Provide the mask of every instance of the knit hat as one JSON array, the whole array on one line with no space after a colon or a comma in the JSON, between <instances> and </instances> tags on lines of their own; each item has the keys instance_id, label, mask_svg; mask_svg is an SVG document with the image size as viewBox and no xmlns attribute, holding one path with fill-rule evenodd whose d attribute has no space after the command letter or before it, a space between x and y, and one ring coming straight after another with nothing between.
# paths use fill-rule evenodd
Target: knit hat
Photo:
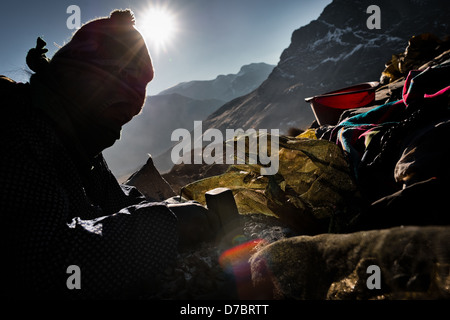
<instances>
[{"instance_id":1,"label":"knit hat","mask_svg":"<svg viewBox=\"0 0 450 320\"><path fill-rule=\"evenodd\" d=\"M111 13L110 17L97 19L89 22L76 31L71 40L56 52L51 60L46 57L45 42L39 38L36 47L30 50L27 56L27 64L36 74L32 75L30 82L33 92L33 100L36 106L44 111L56 124L60 130L80 152L83 158L92 158L119 139L122 125L140 112L145 100L145 88L154 76L152 62L143 37L136 28L133 13L129 10L116 10ZM108 107L119 106L126 113L125 120L120 123L106 117Z\"/></svg>"},{"instance_id":2,"label":"knit hat","mask_svg":"<svg viewBox=\"0 0 450 320\"><path fill-rule=\"evenodd\" d=\"M74 60L86 63L87 67L90 65L99 67L117 76L121 77L123 81L128 81L140 86L145 85L153 79L154 73L151 58L144 40L139 31L134 28L135 22L133 13L129 10L116 10L111 13L110 18L102 18L94 20L84 25L75 33L70 41L56 52L52 60L48 59L44 54L49 51L45 47L46 43L40 38L38 38L36 47L29 50L26 60L30 69L36 72L45 72L49 66L55 67L60 64L69 63Z\"/></svg>"},{"instance_id":3,"label":"knit hat","mask_svg":"<svg viewBox=\"0 0 450 320\"><path fill-rule=\"evenodd\" d=\"M139 31L134 28L135 22L133 14L130 10L117 10L112 12L109 18L103 18L92 21L82 26L73 36L69 43L64 46L56 53L52 59L51 64L57 64L69 60L75 60L99 67L113 74L118 76L124 81L132 85L140 86L145 85L153 79L154 73L151 59L147 47L143 38Z\"/></svg>"}]
</instances>

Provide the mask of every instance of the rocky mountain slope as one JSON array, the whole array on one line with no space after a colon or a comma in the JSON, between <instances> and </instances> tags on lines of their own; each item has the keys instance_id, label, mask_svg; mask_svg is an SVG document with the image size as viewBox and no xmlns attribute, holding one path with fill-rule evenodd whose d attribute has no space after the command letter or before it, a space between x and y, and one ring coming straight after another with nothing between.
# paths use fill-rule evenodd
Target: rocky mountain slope
<instances>
[{"instance_id":1,"label":"rocky mountain slope","mask_svg":"<svg viewBox=\"0 0 450 320\"><path fill-rule=\"evenodd\" d=\"M306 97L335 90L355 83L378 80L385 64L395 52L402 52L411 36L423 32L433 33L440 37L450 34L450 26L448 19L450 8L447 1L439 0L426 0L418 1L412 0L390 1L385 0L369 1L335 0L325 8L319 18L293 32L290 46L282 53L278 64L264 83L257 89L249 94L227 103L210 116L204 123L204 127L221 129L232 128L279 128L282 133L293 127L307 128L315 118L309 106L304 100ZM367 29L367 19L371 16L365 12L370 5L377 5L380 9L381 29Z\"/></svg>"},{"instance_id":2,"label":"rocky mountain slope","mask_svg":"<svg viewBox=\"0 0 450 320\"><path fill-rule=\"evenodd\" d=\"M269 75L274 66L263 63L253 63L242 67L237 74L220 75L216 79L205 81L193 81L179 84L156 95L148 97L142 112L123 128L121 140L116 142L114 146L106 150L104 154L113 173L118 177L128 176L146 163L149 154L156 156L162 153L172 146L171 135L176 128L183 128L192 131L195 120L203 120L226 102L238 96L246 94L258 87ZM166 160L155 163L161 171L169 170L172 165L166 166Z\"/></svg>"},{"instance_id":3,"label":"rocky mountain slope","mask_svg":"<svg viewBox=\"0 0 450 320\"><path fill-rule=\"evenodd\" d=\"M306 97L327 92L362 82L379 80L386 63L391 60L393 55L404 51L411 36L425 32L431 33L442 38L450 34L450 24L448 20L450 8L445 0L434 0L368 1L336 0L326 7L319 18L293 32L290 46L281 53L280 60L267 79L257 89L246 95L241 96L223 105L203 121L203 130L214 128L223 132L227 129L249 128L262 129L279 129L281 134L286 134L291 127L306 129L315 119L309 104L304 101ZM381 29L368 29L367 20L371 15L365 12L370 5L377 5L380 9ZM170 149L154 159L157 168L164 168L163 173L171 166ZM184 182L189 181L188 175L183 175L183 170L189 171L191 176L194 169L189 164L181 168L182 164L174 167L174 176L185 176Z\"/></svg>"},{"instance_id":4,"label":"rocky mountain slope","mask_svg":"<svg viewBox=\"0 0 450 320\"><path fill-rule=\"evenodd\" d=\"M194 99L175 93L151 96L147 98L145 105L141 114L137 116L130 122L123 127L121 139L115 143L112 147L104 151L104 155L110 168L117 177L127 175L139 169L147 160L149 154L156 155L166 150L174 143L171 140L171 133L176 129L181 127L192 131L194 121L203 119L209 114L222 105L224 101L215 99L200 100Z\"/></svg>"}]
</instances>

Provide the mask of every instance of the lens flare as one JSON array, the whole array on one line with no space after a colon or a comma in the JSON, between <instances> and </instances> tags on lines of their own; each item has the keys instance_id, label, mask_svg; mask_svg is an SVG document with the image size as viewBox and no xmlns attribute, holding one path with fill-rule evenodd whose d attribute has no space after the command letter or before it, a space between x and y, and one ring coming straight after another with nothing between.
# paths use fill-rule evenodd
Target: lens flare
<instances>
[{"instance_id":1,"label":"lens flare","mask_svg":"<svg viewBox=\"0 0 450 320\"><path fill-rule=\"evenodd\" d=\"M219 264L223 269L234 277L237 293L240 299L245 299L254 296L253 287L251 277L251 273L249 259L254 252L261 246L267 244L265 240L259 239L253 240L238 244L234 247L227 250L219 257ZM241 242L240 238L237 243Z\"/></svg>"}]
</instances>

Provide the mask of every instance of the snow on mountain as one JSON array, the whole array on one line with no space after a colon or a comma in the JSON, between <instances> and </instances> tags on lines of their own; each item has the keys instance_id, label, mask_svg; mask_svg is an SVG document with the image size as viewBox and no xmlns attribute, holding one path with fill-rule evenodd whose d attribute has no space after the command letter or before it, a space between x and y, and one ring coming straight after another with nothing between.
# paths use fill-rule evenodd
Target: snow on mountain
<instances>
[{"instance_id":1,"label":"snow on mountain","mask_svg":"<svg viewBox=\"0 0 450 320\"><path fill-rule=\"evenodd\" d=\"M412 35L426 32L433 33L441 38L450 33L448 18L450 11L447 0L424 0L420 1L408 0L391 1L387 0L335 0L324 9L319 18L293 32L290 46L283 51L279 62L265 82L257 89L246 96L226 104L209 117L204 123L205 127L222 129L231 128L262 128L266 129L277 128L283 133L291 126L306 128L313 122L314 116L309 105L303 100L307 97L341 88L362 82L378 80L386 62L390 60L393 53L402 53ZM377 5L380 9L381 29L368 29L367 24L368 17L367 8L371 5Z\"/></svg>"},{"instance_id":2,"label":"snow on mountain","mask_svg":"<svg viewBox=\"0 0 450 320\"><path fill-rule=\"evenodd\" d=\"M203 129L213 128L221 130L230 129L279 129L281 133L286 133L290 127L307 128L314 120L314 116L309 105L303 100L307 97L327 92L362 82L379 80L386 62L390 60L393 53L403 52L411 36L423 33L432 33L442 38L450 33L448 0L400 0L396 1L384 0L334 0L324 10L318 18L294 31L291 38L291 44L281 54L277 67L269 66L265 69L267 74L258 78L252 70L261 64L254 64L242 68L236 75L222 75L211 81L194 81L181 84L160 93L165 95L176 93L192 99L202 100L214 98L224 101L229 101L204 118ZM373 4L380 8L381 29L368 29L367 24L368 17L367 8ZM160 135L147 124L145 129L139 138L150 140ZM167 153L155 159L155 163L170 163ZM137 151L155 154L150 148L143 147ZM112 167L123 168L123 163L114 164L111 156ZM146 159L141 156L140 164L146 163ZM188 128L186 123L180 125L184 128ZM255 78L259 81L248 81Z\"/></svg>"}]
</instances>

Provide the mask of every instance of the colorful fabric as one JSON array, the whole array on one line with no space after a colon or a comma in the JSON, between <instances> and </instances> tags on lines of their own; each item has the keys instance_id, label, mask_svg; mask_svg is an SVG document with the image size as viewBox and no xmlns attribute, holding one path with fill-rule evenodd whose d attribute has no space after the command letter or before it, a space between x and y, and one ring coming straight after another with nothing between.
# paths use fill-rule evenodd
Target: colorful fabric
<instances>
[{"instance_id":1,"label":"colorful fabric","mask_svg":"<svg viewBox=\"0 0 450 320\"><path fill-rule=\"evenodd\" d=\"M370 143L367 143L377 134L382 134L390 128L404 120L405 118L419 108L425 105L432 107L433 104L439 104L443 98L448 96L450 92L450 76L450 66L444 66L436 68L421 71L414 70L410 72L405 82L403 92L403 99L376 107L365 113L357 115L343 121L334 127L330 136L330 140L335 140L345 151L349 153L351 161L355 171L355 175L358 176L358 167L359 163Z\"/></svg>"}]
</instances>

